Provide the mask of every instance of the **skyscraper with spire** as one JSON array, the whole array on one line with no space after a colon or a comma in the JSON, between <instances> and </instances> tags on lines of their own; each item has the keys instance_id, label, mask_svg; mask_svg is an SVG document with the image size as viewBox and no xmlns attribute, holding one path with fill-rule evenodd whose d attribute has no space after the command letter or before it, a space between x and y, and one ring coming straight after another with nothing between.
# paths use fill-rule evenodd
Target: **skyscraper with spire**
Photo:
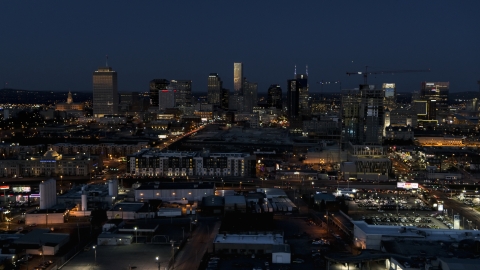
<instances>
[{"instance_id":1,"label":"skyscraper with spire","mask_svg":"<svg viewBox=\"0 0 480 270\"><path fill-rule=\"evenodd\" d=\"M98 68L98 70L93 72L93 111L94 117L102 117L106 115L118 114L118 100L117 77L117 73L110 67L108 67L108 56L107 57L107 66Z\"/></svg>"}]
</instances>

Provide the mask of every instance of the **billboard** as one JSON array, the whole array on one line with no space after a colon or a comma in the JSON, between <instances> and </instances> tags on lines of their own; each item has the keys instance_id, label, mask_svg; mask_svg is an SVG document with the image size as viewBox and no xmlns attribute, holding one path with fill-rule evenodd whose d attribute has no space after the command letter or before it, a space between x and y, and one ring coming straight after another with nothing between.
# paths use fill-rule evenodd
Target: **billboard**
<instances>
[{"instance_id":1,"label":"billboard","mask_svg":"<svg viewBox=\"0 0 480 270\"><path fill-rule=\"evenodd\" d=\"M31 192L31 187L27 186L21 186L19 187L12 187L12 191L15 192L21 193L26 192Z\"/></svg>"},{"instance_id":2,"label":"billboard","mask_svg":"<svg viewBox=\"0 0 480 270\"><path fill-rule=\"evenodd\" d=\"M397 188L408 189L418 189L418 183L402 182L397 182Z\"/></svg>"}]
</instances>

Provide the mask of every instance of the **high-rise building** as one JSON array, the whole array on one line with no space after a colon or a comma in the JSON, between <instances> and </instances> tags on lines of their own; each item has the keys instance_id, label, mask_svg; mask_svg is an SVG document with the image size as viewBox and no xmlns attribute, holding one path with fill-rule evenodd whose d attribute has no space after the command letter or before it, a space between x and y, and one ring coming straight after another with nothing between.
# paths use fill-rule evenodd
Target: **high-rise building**
<instances>
[{"instance_id":1,"label":"high-rise building","mask_svg":"<svg viewBox=\"0 0 480 270\"><path fill-rule=\"evenodd\" d=\"M170 83L168 80L164 79L155 79L151 81L150 82L150 88L149 86L150 94L150 105L153 107L157 107L158 109L159 103L159 91L168 89L167 88L167 87Z\"/></svg>"},{"instance_id":2,"label":"high-rise building","mask_svg":"<svg viewBox=\"0 0 480 270\"><path fill-rule=\"evenodd\" d=\"M171 80L170 83L170 87L175 90L175 107L182 106L183 106L187 107L192 105L192 81L190 80Z\"/></svg>"},{"instance_id":3,"label":"high-rise building","mask_svg":"<svg viewBox=\"0 0 480 270\"><path fill-rule=\"evenodd\" d=\"M170 108L174 108L176 103L176 91L173 87L169 86L168 85L167 89L159 91L159 110L161 111L165 111L165 109Z\"/></svg>"},{"instance_id":4,"label":"high-rise building","mask_svg":"<svg viewBox=\"0 0 480 270\"><path fill-rule=\"evenodd\" d=\"M233 90L234 94L241 95L243 95L243 86L243 64L241 63L234 63L234 88Z\"/></svg>"},{"instance_id":5,"label":"high-rise building","mask_svg":"<svg viewBox=\"0 0 480 270\"><path fill-rule=\"evenodd\" d=\"M209 104L220 105L221 101L223 83L221 79L217 73L210 73L209 78L208 76L207 91L207 100Z\"/></svg>"},{"instance_id":6,"label":"high-rise building","mask_svg":"<svg viewBox=\"0 0 480 270\"><path fill-rule=\"evenodd\" d=\"M250 82L246 80L246 77L244 80L244 89L243 93L244 99L244 112L251 113L253 112L253 107L257 106L258 101L257 91L258 87L257 83Z\"/></svg>"},{"instance_id":7,"label":"high-rise building","mask_svg":"<svg viewBox=\"0 0 480 270\"><path fill-rule=\"evenodd\" d=\"M437 117L443 117L444 120L449 112L448 105L449 82L422 82L421 84L420 99L427 100L435 103L435 108Z\"/></svg>"},{"instance_id":8,"label":"high-rise building","mask_svg":"<svg viewBox=\"0 0 480 270\"><path fill-rule=\"evenodd\" d=\"M295 119L299 117L299 91L300 85L298 80L297 79L287 80L287 114L290 120Z\"/></svg>"},{"instance_id":9,"label":"high-rise building","mask_svg":"<svg viewBox=\"0 0 480 270\"><path fill-rule=\"evenodd\" d=\"M102 117L106 115L118 114L118 100L117 77L117 73L113 71L111 67L101 67L97 69L99 70L93 72L93 111L94 117Z\"/></svg>"},{"instance_id":10,"label":"high-rise building","mask_svg":"<svg viewBox=\"0 0 480 270\"><path fill-rule=\"evenodd\" d=\"M296 74L296 78L298 86L299 96L299 109L302 115L309 115L310 111L309 100L310 102L309 95L308 75L304 74Z\"/></svg>"},{"instance_id":11,"label":"high-rise building","mask_svg":"<svg viewBox=\"0 0 480 270\"><path fill-rule=\"evenodd\" d=\"M384 106L390 110L390 111L396 108L396 87L395 83L383 83L383 87L382 88L384 92Z\"/></svg>"},{"instance_id":12,"label":"high-rise building","mask_svg":"<svg viewBox=\"0 0 480 270\"><path fill-rule=\"evenodd\" d=\"M274 107L278 109L282 109L282 90L279 84L273 84L269 87L268 91L267 102L268 107Z\"/></svg>"},{"instance_id":13,"label":"high-rise building","mask_svg":"<svg viewBox=\"0 0 480 270\"><path fill-rule=\"evenodd\" d=\"M342 107L341 111L342 123L342 143L346 145L349 141L354 144L365 144L378 145L382 143L382 139L384 126L384 107L383 100L384 98L383 89L376 89L374 85L360 85L360 90L342 90Z\"/></svg>"},{"instance_id":14,"label":"high-rise building","mask_svg":"<svg viewBox=\"0 0 480 270\"><path fill-rule=\"evenodd\" d=\"M224 89L223 87L222 91L221 100L221 108L224 110L228 110L229 108L229 99L230 93L228 89Z\"/></svg>"}]
</instances>

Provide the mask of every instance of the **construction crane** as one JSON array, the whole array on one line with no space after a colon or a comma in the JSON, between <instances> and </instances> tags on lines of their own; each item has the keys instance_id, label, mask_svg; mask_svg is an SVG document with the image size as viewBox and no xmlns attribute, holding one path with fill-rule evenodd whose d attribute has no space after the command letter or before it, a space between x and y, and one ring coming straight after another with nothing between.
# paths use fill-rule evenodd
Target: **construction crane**
<instances>
[{"instance_id":1,"label":"construction crane","mask_svg":"<svg viewBox=\"0 0 480 270\"><path fill-rule=\"evenodd\" d=\"M391 74L405 73L420 72L430 72L430 69L422 70L402 70L382 71L368 71L368 66L366 66L364 72L346 72L346 73L348 76L353 75L363 75L364 79L364 84L367 85L368 77L368 75L372 75Z\"/></svg>"}]
</instances>

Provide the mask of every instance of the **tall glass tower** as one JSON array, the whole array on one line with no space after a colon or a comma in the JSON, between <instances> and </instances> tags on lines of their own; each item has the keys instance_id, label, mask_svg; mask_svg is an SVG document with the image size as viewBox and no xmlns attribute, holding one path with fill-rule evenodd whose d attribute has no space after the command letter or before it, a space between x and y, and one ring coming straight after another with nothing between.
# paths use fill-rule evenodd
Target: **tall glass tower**
<instances>
[{"instance_id":1,"label":"tall glass tower","mask_svg":"<svg viewBox=\"0 0 480 270\"><path fill-rule=\"evenodd\" d=\"M234 63L234 94L238 95L242 95L243 93L243 64L241 63Z\"/></svg>"},{"instance_id":2,"label":"tall glass tower","mask_svg":"<svg viewBox=\"0 0 480 270\"><path fill-rule=\"evenodd\" d=\"M105 115L118 114L118 100L117 77L117 73L113 71L111 67L101 67L97 69L99 70L93 72L93 111L94 117L102 117Z\"/></svg>"}]
</instances>

